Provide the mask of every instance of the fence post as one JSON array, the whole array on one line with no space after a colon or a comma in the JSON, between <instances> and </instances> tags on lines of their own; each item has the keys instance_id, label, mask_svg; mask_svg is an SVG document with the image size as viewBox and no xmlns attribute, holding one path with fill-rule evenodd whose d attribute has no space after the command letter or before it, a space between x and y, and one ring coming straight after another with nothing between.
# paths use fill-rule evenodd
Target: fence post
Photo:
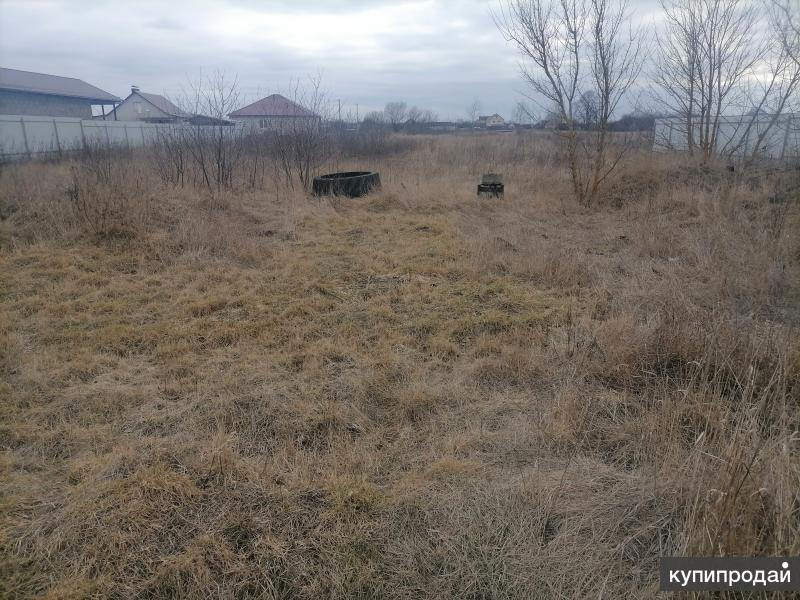
<instances>
[{"instance_id":1,"label":"fence post","mask_svg":"<svg viewBox=\"0 0 800 600\"><path fill-rule=\"evenodd\" d=\"M24 119L21 116L20 121L21 127L25 149L27 155L30 160L31 157L31 153L28 140Z\"/></svg>"},{"instance_id":2,"label":"fence post","mask_svg":"<svg viewBox=\"0 0 800 600\"><path fill-rule=\"evenodd\" d=\"M782 161L785 157L788 141L791 124L792 119L792 115L787 115L786 120L786 130L784 136L781 152L780 158Z\"/></svg>"},{"instance_id":3,"label":"fence post","mask_svg":"<svg viewBox=\"0 0 800 600\"><path fill-rule=\"evenodd\" d=\"M123 127L126 141L126 145L129 150L130 150L130 143L128 135L128 131L127 124L124 124Z\"/></svg>"},{"instance_id":4,"label":"fence post","mask_svg":"<svg viewBox=\"0 0 800 600\"><path fill-rule=\"evenodd\" d=\"M53 125L55 138L57 146L57 150L60 157L62 154L62 150L60 142L60 139L58 131L56 119L54 117L53 121Z\"/></svg>"},{"instance_id":5,"label":"fence post","mask_svg":"<svg viewBox=\"0 0 800 600\"><path fill-rule=\"evenodd\" d=\"M79 122L81 134L81 138L82 144L81 149L85 151L87 148L83 122L82 118Z\"/></svg>"},{"instance_id":6,"label":"fence post","mask_svg":"<svg viewBox=\"0 0 800 600\"><path fill-rule=\"evenodd\" d=\"M108 128L109 127L104 124L104 126L103 126L105 131L107 142L107 146L111 146L109 133Z\"/></svg>"},{"instance_id":7,"label":"fence post","mask_svg":"<svg viewBox=\"0 0 800 600\"><path fill-rule=\"evenodd\" d=\"M745 130L745 135L743 145L743 154L741 158L746 159L749 153L750 136L750 132L751 128L749 127ZM757 128L758 126L757 115L753 118L757 120L755 122Z\"/></svg>"}]
</instances>

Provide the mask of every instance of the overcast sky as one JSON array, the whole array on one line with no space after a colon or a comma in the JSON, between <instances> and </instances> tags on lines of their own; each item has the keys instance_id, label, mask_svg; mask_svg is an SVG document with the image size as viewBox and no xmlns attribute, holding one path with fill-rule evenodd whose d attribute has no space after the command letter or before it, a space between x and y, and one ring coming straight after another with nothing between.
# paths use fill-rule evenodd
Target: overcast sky
<instances>
[{"instance_id":1,"label":"overcast sky","mask_svg":"<svg viewBox=\"0 0 800 600\"><path fill-rule=\"evenodd\" d=\"M0 66L79 78L124 98L134 83L144 90L177 98L189 88L189 81L217 70L237 76L243 101L252 101L274 92L287 92L293 80L322 72L324 87L334 101L341 99L344 114L359 104L359 113L381 108L389 101L400 100L437 111L441 119L466 118L466 106L479 97L482 114L497 112L509 119L524 87L519 76L518 57L494 27L490 12L497 0L427 0L396 2L385 0L114 0L0 0ZM651 21L658 8L657 0L637 0L632 5L637 20Z\"/></svg>"}]
</instances>

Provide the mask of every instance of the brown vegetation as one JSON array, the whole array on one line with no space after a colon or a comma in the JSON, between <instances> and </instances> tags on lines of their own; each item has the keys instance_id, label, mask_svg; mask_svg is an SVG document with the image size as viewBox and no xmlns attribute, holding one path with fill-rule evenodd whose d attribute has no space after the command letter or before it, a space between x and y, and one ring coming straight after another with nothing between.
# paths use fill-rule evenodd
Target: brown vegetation
<instances>
[{"instance_id":1,"label":"brown vegetation","mask_svg":"<svg viewBox=\"0 0 800 600\"><path fill-rule=\"evenodd\" d=\"M411 598L651 597L656 594L659 555L800 554L798 400L800 396L800 214L780 175L738 174L640 150L614 177L592 211L576 204L565 164L545 134L421 137L380 158L337 158L329 167L367 167L380 171L384 190L365 199L310 199L265 168L257 181L245 176L218 194L159 178L148 156L121 156L106 167L90 160L6 166L0 175L0 365L2 488L0 519L0 595L7 597ZM506 198L477 201L473 189L481 172L505 173Z\"/></svg>"}]
</instances>

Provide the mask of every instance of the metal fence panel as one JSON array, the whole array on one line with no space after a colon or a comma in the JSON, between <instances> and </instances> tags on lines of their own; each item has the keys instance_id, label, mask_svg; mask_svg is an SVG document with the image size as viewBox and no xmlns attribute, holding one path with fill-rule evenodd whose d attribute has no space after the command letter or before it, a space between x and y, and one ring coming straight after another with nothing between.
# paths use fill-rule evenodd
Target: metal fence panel
<instances>
[{"instance_id":1,"label":"metal fence panel","mask_svg":"<svg viewBox=\"0 0 800 600\"><path fill-rule=\"evenodd\" d=\"M769 130L761 141L756 155L769 158L787 159L800 157L800 148L798 144L798 134L800 134L800 115L789 114L779 117L770 129L771 116L758 117L748 129L749 117L723 117L719 125L716 143L716 152L722 155L730 155L735 158L750 156L764 131ZM688 150L687 137L687 125L685 119L668 117L655 119L653 150L658 151L684 151ZM700 125L695 123L693 129L695 141L700 138Z\"/></svg>"},{"instance_id":2,"label":"metal fence panel","mask_svg":"<svg viewBox=\"0 0 800 600\"><path fill-rule=\"evenodd\" d=\"M64 117L49 117L6 115L0 115L0 158L8 159L29 157L82 149L89 145L111 145L135 147L151 144L157 140L160 132L183 128L206 130L212 130L215 126L180 124L159 124L134 121L88 120ZM225 127L226 135L239 128Z\"/></svg>"}]
</instances>

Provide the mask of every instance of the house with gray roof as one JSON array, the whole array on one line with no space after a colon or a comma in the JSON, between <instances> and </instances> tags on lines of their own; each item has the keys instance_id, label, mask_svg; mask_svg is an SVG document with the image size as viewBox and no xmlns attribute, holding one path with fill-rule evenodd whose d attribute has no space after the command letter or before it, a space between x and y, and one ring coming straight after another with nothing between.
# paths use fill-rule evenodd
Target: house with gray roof
<instances>
[{"instance_id":1,"label":"house with gray roof","mask_svg":"<svg viewBox=\"0 0 800 600\"><path fill-rule=\"evenodd\" d=\"M186 122L194 116L181 109L165 97L157 94L141 92L137 86L132 86L130 95L125 98L115 109L112 114L117 120L126 121L140 121L158 123L169 123Z\"/></svg>"},{"instance_id":2,"label":"house with gray roof","mask_svg":"<svg viewBox=\"0 0 800 600\"><path fill-rule=\"evenodd\" d=\"M120 102L120 98L102 90L79 79L6 68L0 68L0 114L9 115L67 117L90 119L93 113L92 106L99 106L101 114Z\"/></svg>"},{"instance_id":3,"label":"house with gray roof","mask_svg":"<svg viewBox=\"0 0 800 600\"><path fill-rule=\"evenodd\" d=\"M143 92L136 86L132 86L130 95L119 104L111 114L111 117L121 121L141 121L153 123L187 123L195 125L221 125L232 126L233 122L222 119L187 112L177 106L162 95Z\"/></svg>"}]
</instances>

